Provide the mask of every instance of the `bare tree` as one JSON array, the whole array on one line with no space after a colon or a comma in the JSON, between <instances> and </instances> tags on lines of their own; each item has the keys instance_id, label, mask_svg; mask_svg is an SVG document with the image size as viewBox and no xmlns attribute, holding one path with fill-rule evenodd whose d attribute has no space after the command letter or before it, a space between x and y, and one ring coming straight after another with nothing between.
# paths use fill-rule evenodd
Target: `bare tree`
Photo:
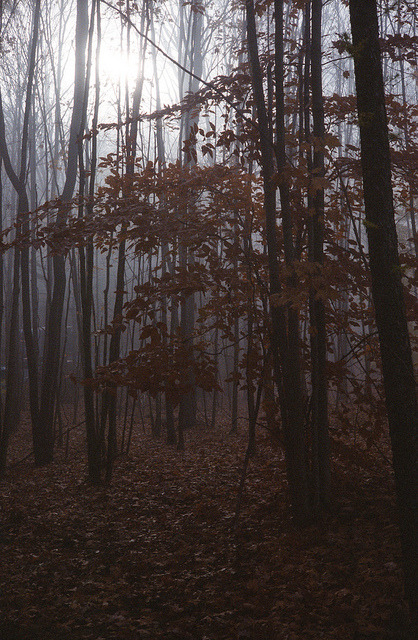
<instances>
[{"instance_id":1,"label":"bare tree","mask_svg":"<svg viewBox=\"0 0 418 640\"><path fill-rule=\"evenodd\" d=\"M52 461L53 449L53 424L58 380L59 362L61 350L61 333L66 284L66 277L65 256L57 253L53 258L53 282L51 303L46 322L45 343L40 408L40 418L44 429L48 434L48 440L51 444L50 449L46 455L48 461ZM73 106L68 145L66 176L65 183L60 197L61 207L58 213L56 224L58 228L62 228L65 224L76 184L77 176L79 142L85 127L86 111L85 94L86 72L86 63L85 56L88 33L89 20L88 15L88 0L77 0L77 9L75 47L75 66Z\"/></svg>"},{"instance_id":2,"label":"bare tree","mask_svg":"<svg viewBox=\"0 0 418 640\"><path fill-rule=\"evenodd\" d=\"M14 249L14 271L12 304L10 324L8 364L8 387L3 428L2 466L4 471L8 437L15 414L15 390L17 382L17 344L18 322L19 267L21 268L23 323L28 367L30 404L35 461L38 465L45 464L44 453L47 435L39 419L38 378L37 353L35 346L32 325L30 281L29 248L29 202L26 185L29 139L29 127L32 105L33 87L40 17L40 0L36 0L34 7L25 101L18 173L13 168L8 151L2 103L0 106L0 148L6 172L17 194L18 199L17 216L17 230L16 245Z\"/></svg>"},{"instance_id":3,"label":"bare tree","mask_svg":"<svg viewBox=\"0 0 418 640\"><path fill-rule=\"evenodd\" d=\"M384 384L400 517L401 536L404 565L406 594L409 601L411 618L414 632L418 633L418 552L416 543L418 534L418 494L417 449L418 411L416 388L406 316L394 214L390 153L379 37L376 0L350 0L350 10L352 37L352 53L354 58L358 114L359 119L365 214L365 223L368 237L370 269L372 280L372 291L382 359Z\"/></svg>"},{"instance_id":4,"label":"bare tree","mask_svg":"<svg viewBox=\"0 0 418 640\"><path fill-rule=\"evenodd\" d=\"M283 2L277 0L275 4L276 38L275 48L276 66L277 157L274 155L263 89L263 81L258 51L254 4L253 0L247 0L247 39L254 97L257 110L257 121L259 129L266 223L272 327L272 344L277 386L283 386L284 395L281 409L286 443L286 462L293 513L297 521L305 521L309 514L309 499L303 402L301 382L298 311L290 307L286 310L280 302L282 288L279 273L279 259L276 217L276 190L274 178L274 167L276 162L280 179L279 183L283 232L286 260L291 268L294 256L288 186L283 175L285 164L283 69Z\"/></svg>"}]
</instances>

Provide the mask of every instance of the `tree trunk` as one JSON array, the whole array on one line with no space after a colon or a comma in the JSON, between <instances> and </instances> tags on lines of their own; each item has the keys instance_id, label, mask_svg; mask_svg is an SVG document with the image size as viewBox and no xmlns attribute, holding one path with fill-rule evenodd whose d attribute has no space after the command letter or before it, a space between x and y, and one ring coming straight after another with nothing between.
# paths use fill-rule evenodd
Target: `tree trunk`
<instances>
[{"instance_id":1,"label":"tree trunk","mask_svg":"<svg viewBox=\"0 0 418 640\"><path fill-rule=\"evenodd\" d=\"M233 355L232 360L233 364L232 379L231 417L231 433L238 433L238 402L239 380L239 354L240 350L239 341L239 318L235 316L234 321L233 338L234 336L233 349Z\"/></svg>"},{"instance_id":2,"label":"tree trunk","mask_svg":"<svg viewBox=\"0 0 418 640\"><path fill-rule=\"evenodd\" d=\"M94 484L100 484L102 479L103 443L98 422L93 389L89 383L93 377L92 321L94 305L93 298L93 282L94 252L93 241L89 236L84 246L79 247L81 318L81 329L80 338L83 372L83 376L86 381L83 388L87 444L88 472L90 481ZM79 182L79 194L78 215L80 219L84 218L84 200L86 193L86 175L83 151L82 137L85 121L83 116L80 122L80 134L76 142L78 150ZM83 105L81 113L85 115L88 99L89 83L92 60L92 47L96 1L94 0L91 7L91 14L88 32L88 51L87 62L83 79ZM86 207L86 218L92 215L91 199L95 178L95 141L94 139L90 177L90 197ZM94 118L97 118L98 98L96 93L95 111Z\"/></svg>"},{"instance_id":3,"label":"tree trunk","mask_svg":"<svg viewBox=\"0 0 418 640\"><path fill-rule=\"evenodd\" d=\"M66 287L66 277L65 256L56 253L53 257L53 287L51 303L46 323L44 356L40 405L40 421L48 432L52 432L57 388L61 347L61 329ZM62 208L58 214L57 225L62 227L65 223L67 214L67 206L73 195L76 182L78 159L78 140L84 128L86 107L85 100L85 76L86 72L85 57L89 21L88 16L88 0L77 0L77 9L75 47L75 73L73 107L68 148L66 179L61 196Z\"/></svg>"},{"instance_id":4,"label":"tree trunk","mask_svg":"<svg viewBox=\"0 0 418 640\"><path fill-rule=\"evenodd\" d=\"M372 280L372 293L380 344L386 402L393 456L393 463L400 516L400 525L405 577L405 589L409 604L414 633L418 633L418 565L417 561L418 515L417 437L418 415L416 390L401 278L402 274L399 261L391 179L391 166L381 58L379 43L378 22L376 0L350 0L350 11L359 123L360 131L365 213L365 224L368 236L370 269Z\"/></svg>"},{"instance_id":5,"label":"tree trunk","mask_svg":"<svg viewBox=\"0 0 418 640\"><path fill-rule=\"evenodd\" d=\"M52 461L53 447L53 431L46 428L39 418L38 375L38 354L32 326L32 306L30 272L30 246L26 244L21 250L22 304L22 313L28 370L30 407L32 426L35 465L41 466ZM26 190L27 154L28 147L30 118L32 110L32 87L34 82L37 44L39 32L40 14L40 1L37 1L34 8L33 31L30 59L28 73L28 90L26 99L22 140L22 150L19 180L20 184L19 203L19 211L21 215L22 231L23 236L29 236L30 231L29 222L29 203Z\"/></svg>"},{"instance_id":6,"label":"tree trunk","mask_svg":"<svg viewBox=\"0 0 418 640\"><path fill-rule=\"evenodd\" d=\"M199 78L202 74L203 66L203 15L199 8L199 4L196 0L192 0L189 15L189 24L187 36L181 28L179 57L183 66L189 68L195 75L188 78L187 92L191 94L197 92L199 88ZM186 374L191 389L181 397L179 410L179 444L182 437L180 433L196 425L196 387L192 363ZM185 344L190 351L190 361L194 360L193 345L193 333L195 321L195 296L193 292L182 297L180 308L180 331ZM200 113L186 112L182 118L179 142L181 147L190 135L193 128L198 122ZM194 253L180 235L179 242L179 267L185 270L194 263ZM185 73L181 70L179 75L180 83L180 98L183 99L185 92ZM184 157L184 165L193 166L196 162L192 153L191 157ZM181 27L184 23L183 14L184 10L183 3L181 3Z\"/></svg>"},{"instance_id":7,"label":"tree trunk","mask_svg":"<svg viewBox=\"0 0 418 640\"><path fill-rule=\"evenodd\" d=\"M8 373L6 397L5 419L3 427L3 442L6 454L9 434L15 414L17 378L18 323L19 266L21 270L22 287L23 324L29 379L29 393L35 464L40 465L50 462L53 440L39 419L38 377L37 354L33 338L30 286L30 252L28 238L21 245L14 248L14 269L12 303L8 352ZM16 238L29 237L29 204L26 186L30 116L32 109L32 99L40 16L40 0L37 0L34 7L32 33L27 78L20 156L20 165L18 173L12 167L7 147L4 119L2 105L0 105L0 149L6 172L16 192L18 201L17 210L17 225Z\"/></svg>"},{"instance_id":8,"label":"tree trunk","mask_svg":"<svg viewBox=\"0 0 418 640\"><path fill-rule=\"evenodd\" d=\"M286 402L281 406L286 444L285 446L287 471L293 515L298 522L306 521L309 514L309 502L307 478L303 404L301 390L297 312L289 308L287 323L284 307L280 302L281 286L279 275L278 246L276 220L276 191L273 180L274 174L274 159L272 142L269 137L269 128L266 108L264 100L263 82L258 53L254 5L253 0L247 0L247 37L253 88L260 138L261 162L264 192L264 206L265 210L272 325L272 344L274 364L276 369L275 376L279 384L283 381ZM284 166L283 79L283 57L279 50L283 37L283 2L275 2L276 29L281 32L275 36L281 39L276 45L276 105L278 124L278 153L279 175ZM290 221L287 208L288 202L288 189L282 178L281 198L284 240L287 261L292 262L292 248L290 242ZM282 373L278 372L281 365Z\"/></svg>"},{"instance_id":9,"label":"tree trunk","mask_svg":"<svg viewBox=\"0 0 418 640\"><path fill-rule=\"evenodd\" d=\"M3 427L3 402L2 393L3 383L5 379L5 372L2 355L3 341L3 331L4 309L4 256L3 252L0 252L0 443L2 439ZM0 236L3 231L3 192L2 169L2 157L0 153ZM1 468L2 466L0 462L0 477L1 475ZM1 455L1 444L0 447L0 457ZM1 16L0 18L0 27L1 25Z\"/></svg>"},{"instance_id":10,"label":"tree trunk","mask_svg":"<svg viewBox=\"0 0 418 640\"><path fill-rule=\"evenodd\" d=\"M326 337L325 304L316 287L311 289L310 302L312 381L312 439L316 459L313 465L316 471L314 481L315 506L328 505L330 500L330 451L328 427L328 414L326 360ZM322 0L312 0L311 82L312 92L313 140L313 156L312 171L313 181L323 178L325 173L323 148L325 131L322 86L322 53L321 48ZM319 185L312 190L314 210L309 221L310 240L309 257L315 266L320 285L322 277L324 233L324 185Z\"/></svg>"}]
</instances>

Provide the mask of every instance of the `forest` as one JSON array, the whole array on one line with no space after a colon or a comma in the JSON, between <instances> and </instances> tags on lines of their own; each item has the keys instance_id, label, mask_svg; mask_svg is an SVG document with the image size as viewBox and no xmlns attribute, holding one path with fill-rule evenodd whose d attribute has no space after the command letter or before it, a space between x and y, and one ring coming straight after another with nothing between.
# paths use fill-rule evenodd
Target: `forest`
<instances>
[{"instance_id":1,"label":"forest","mask_svg":"<svg viewBox=\"0 0 418 640\"><path fill-rule=\"evenodd\" d=\"M418 248L418 4L409 0L0 0L0 640L412 640L418 636L417 478Z\"/></svg>"}]
</instances>

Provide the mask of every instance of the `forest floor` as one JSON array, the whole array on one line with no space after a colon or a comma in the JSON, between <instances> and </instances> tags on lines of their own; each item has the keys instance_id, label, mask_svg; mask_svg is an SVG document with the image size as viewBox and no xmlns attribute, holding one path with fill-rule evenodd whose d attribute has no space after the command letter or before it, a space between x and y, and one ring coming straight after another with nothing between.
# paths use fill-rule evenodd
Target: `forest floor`
<instances>
[{"instance_id":1,"label":"forest floor","mask_svg":"<svg viewBox=\"0 0 418 640\"><path fill-rule=\"evenodd\" d=\"M245 435L229 435L227 428L186 434L186 450L183 454L139 432L134 437L129 455L118 457L111 487L94 488L87 483L82 428L73 431L69 456L58 450L54 465L36 470L29 459L11 466L6 480L0 483L0 640L300 640L305 639L366 640L399 639L406 615L400 566L400 550L392 476L384 457L359 466L338 461L334 466L333 509L315 525L299 529L292 524L288 510L283 456L280 448L263 435L259 437L257 454L250 462L238 527L231 528L246 445ZM11 458L18 461L30 451L29 434L19 432L12 441Z\"/></svg>"}]
</instances>

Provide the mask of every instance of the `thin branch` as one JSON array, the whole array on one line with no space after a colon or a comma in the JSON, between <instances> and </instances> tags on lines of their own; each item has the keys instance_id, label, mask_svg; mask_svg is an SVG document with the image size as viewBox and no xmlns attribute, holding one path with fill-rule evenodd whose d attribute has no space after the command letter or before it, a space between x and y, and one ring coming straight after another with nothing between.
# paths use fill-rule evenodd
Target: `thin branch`
<instances>
[{"instance_id":1,"label":"thin branch","mask_svg":"<svg viewBox=\"0 0 418 640\"><path fill-rule=\"evenodd\" d=\"M148 36L140 31L136 25L132 21L121 9L112 5L106 0L99 0L104 4L115 11L135 30L138 35L144 39L168 60L184 72L213 91L218 95L248 124L260 133L258 125L241 110L234 102L212 83L205 80L184 66L168 54ZM274 147L270 140L270 144Z\"/></svg>"}]
</instances>

